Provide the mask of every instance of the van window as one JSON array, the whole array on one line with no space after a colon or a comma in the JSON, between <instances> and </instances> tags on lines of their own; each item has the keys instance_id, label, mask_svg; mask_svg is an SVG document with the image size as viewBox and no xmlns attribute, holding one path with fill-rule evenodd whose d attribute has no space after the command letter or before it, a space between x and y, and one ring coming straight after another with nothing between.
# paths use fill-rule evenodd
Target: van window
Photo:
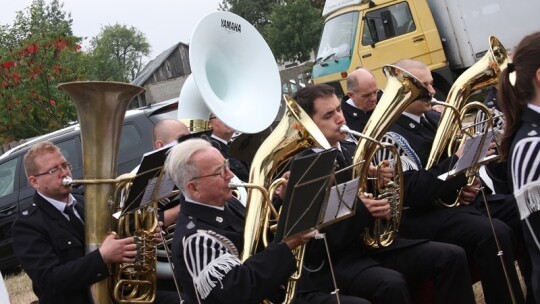
<instances>
[{"instance_id":1,"label":"van window","mask_svg":"<svg viewBox=\"0 0 540 304\"><path fill-rule=\"evenodd\" d=\"M15 158L0 165L0 197L10 194L14 192L14 188L15 176L17 168L19 158Z\"/></svg>"},{"instance_id":2,"label":"van window","mask_svg":"<svg viewBox=\"0 0 540 304\"><path fill-rule=\"evenodd\" d=\"M78 169L82 166L82 162L81 155L79 151L79 147L81 143L75 142L75 138L69 140L61 142L55 143L59 148L66 159L66 160L70 162L72 166L72 170Z\"/></svg>"},{"instance_id":3,"label":"van window","mask_svg":"<svg viewBox=\"0 0 540 304\"><path fill-rule=\"evenodd\" d=\"M134 147L139 144L141 140L141 136L138 130L135 126L134 124L126 124L123 126L123 130L121 136L120 147L120 151L123 151L130 148Z\"/></svg>"},{"instance_id":4,"label":"van window","mask_svg":"<svg viewBox=\"0 0 540 304\"><path fill-rule=\"evenodd\" d=\"M367 13L364 19L362 45L368 45L417 30L407 2L402 2L400 3L372 11Z\"/></svg>"}]
</instances>

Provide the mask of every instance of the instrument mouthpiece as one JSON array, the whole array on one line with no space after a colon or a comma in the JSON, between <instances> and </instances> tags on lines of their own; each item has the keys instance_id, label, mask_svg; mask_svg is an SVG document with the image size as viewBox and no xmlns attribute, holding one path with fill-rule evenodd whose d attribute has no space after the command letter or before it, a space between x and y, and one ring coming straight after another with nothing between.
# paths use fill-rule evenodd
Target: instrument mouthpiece
<instances>
[{"instance_id":1,"label":"instrument mouthpiece","mask_svg":"<svg viewBox=\"0 0 540 304\"><path fill-rule=\"evenodd\" d=\"M68 186L72 184L73 180L71 177L66 177L62 180L62 184L65 186Z\"/></svg>"},{"instance_id":2,"label":"instrument mouthpiece","mask_svg":"<svg viewBox=\"0 0 540 304\"><path fill-rule=\"evenodd\" d=\"M236 189L240 187L244 187L244 183L242 182L232 182L230 183L229 183L228 187L231 189Z\"/></svg>"},{"instance_id":3,"label":"instrument mouthpiece","mask_svg":"<svg viewBox=\"0 0 540 304\"><path fill-rule=\"evenodd\" d=\"M340 128L340 132L343 133L351 133L351 131L348 127L347 125L342 125Z\"/></svg>"}]
</instances>

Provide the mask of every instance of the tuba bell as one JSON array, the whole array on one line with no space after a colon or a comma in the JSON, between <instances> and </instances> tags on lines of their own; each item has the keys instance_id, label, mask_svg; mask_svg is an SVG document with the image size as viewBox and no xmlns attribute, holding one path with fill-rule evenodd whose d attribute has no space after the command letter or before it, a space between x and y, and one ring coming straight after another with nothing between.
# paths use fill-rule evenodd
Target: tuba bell
<instances>
[{"instance_id":1,"label":"tuba bell","mask_svg":"<svg viewBox=\"0 0 540 304\"><path fill-rule=\"evenodd\" d=\"M117 212L121 189L129 188L132 177L116 177L117 158L124 117L130 102L137 95L144 92L143 88L125 83L105 82L73 82L60 84L58 88L68 94L75 103L80 125L83 156L83 180L65 180L64 184L85 184L85 252L89 253L99 248L103 239L112 231L121 234L118 220L113 217L113 213ZM155 297L155 249L150 240L144 248L145 261L142 267L148 271L138 273L127 283L133 292L126 301L138 300L138 303L152 303ZM103 303L120 302L126 299L113 299L114 289L118 288L118 270L123 266L119 265L110 265L113 276L91 285L91 295L95 303ZM152 229L152 239L154 223L150 219L150 223L143 223L137 229L143 231ZM144 224L149 224L150 228L145 228ZM142 256L138 254L138 262ZM147 214L146 220L151 217ZM145 285L142 289L137 287Z\"/></svg>"},{"instance_id":2,"label":"tuba bell","mask_svg":"<svg viewBox=\"0 0 540 304\"><path fill-rule=\"evenodd\" d=\"M445 107L438 125L437 130L425 169L428 169L437 164L445 149L448 150L448 155L451 155L458 139L463 139L465 135L472 136L479 133L474 130L480 130L484 137L487 133L488 129L492 128L494 117L491 111L482 103L475 101L467 103L467 100L474 92L497 84L500 73L511 61L506 50L499 40L492 35L489 39L489 50L480 60L460 75L451 88L448 96L446 102L431 102L434 104L441 105ZM463 126L466 115L471 113L479 117L483 117L482 122L478 122L468 126ZM468 185L472 185L480 167L477 166L466 173L468 178ZM450 203L439 201L439 204L445 207L452 207L460 205L459 198ZM479 126L480 123L485 123L485 126Z\"/></svg>"},{"instance_id":3,"label":"tuba bell","mask_svg":"<svg viewBox=\"0 0 540 304\"><path fill-rule=\"evenodd\" d=\"M352 131L344 125L341 131L351 133L359 138L353 159L353 163L360 163L354 167L353 175L360 178L360 192L369 192L379 199L384 198L388 199L391 207L390 217L386 220L377 219L372 227L364 231L362 238L366 246L373 248L387 247L392 243L397 233L400 223L403 203L402 168L399 154L394 145L380 141L391 126L408 106L416 100L423 99L430 100L431 97L426 87L416 77L397 67L390 65L385 65L383 70L387 78L387 83L383 94L362 133ZM388 160L390 165L394 167L394 180L384 186L380 185L378 177L374 178L375 182L370 184L369 170L371 165L380 166L382 160Z\"/></svg>"}]
</instances>

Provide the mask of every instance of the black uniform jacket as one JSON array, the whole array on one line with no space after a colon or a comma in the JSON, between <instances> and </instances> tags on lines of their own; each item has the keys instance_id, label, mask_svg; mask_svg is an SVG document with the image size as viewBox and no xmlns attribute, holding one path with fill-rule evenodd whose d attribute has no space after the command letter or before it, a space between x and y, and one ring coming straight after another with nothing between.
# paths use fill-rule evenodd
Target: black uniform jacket
<instances>
[{"instance_id":1,"label":"black uniform jacket","mask_svg":"<svg viewBox=\"0 0 540 304\"><path fill-rule=\"evenodd\" d=\"M460 206L456 208L441 207L437 202L438 198L448 202L454 202L458 192L467 182L465 175L461 174L443 181L437 177L451 170L458 160L456 156L441 158L440 162L427 170L423 169L426 164L431 150L437 124L440 117L438 113L432 111L425 114L431 127L427 128L405 115L401 115L390 130L402 136L409 148L416 153L417 158L421 164L421 168L404 171L404 184L405 189L404 210L400 230L404 236L408 236L408 231L414 231L414 236L432 239L446 219L457 212L480 213L472 206ZM396 143L399 149L403 151L403 143Z\"/></svg>"},{"instance_id":2,"label":"black uniform jacket","mask_svg":"<svg viewBox=\"0 0 540 304\"><path fill-rule=\"evenodd\" d=\"M219 150L224 158L228 159L231 171L241 180L245 182L249 182L249 165L244 162L237 159L232 156L230 152L230 147L226 144L221 141L211 137L211 142L213 146Z\"/></svg>"},{"instance_id":3,"label":"black uniform jacket","mask_svg":"<svg viewBox=\"0 0 540 304\"><path fill-rule=\"evenodd\" d=\"M362 202L358 200L356 204L356 210L355 215L320 230L320 232L325 233L339 288L345 288L366 268L379 264L374 258L377 254L411 246L427 241L425 240L411 240L397 237L391 245L385 248L377 249L366 248L361 238L364 229L373 226L374 219ZM305 291L316 288L327 292L333 290L324 240L313 239L307 245L305 256L303 279L300 290ZM356 146L353 142L340 142L344 160L336 160L336 171L352 164ZM336 175L337 183L341 183L351 180L352 174L350 170ZM313 151L309 149L304 155Z\"/></svg>"},{"instance_id":4,"label":"black uniform jacket","mask_svg":"<svg viewBox=\"0 0 540 304\"><path fill-rule=\"evenodd\" d=\"M245 209L234 197L226 205L223 211L215 208L183 201L181 207L173 240L173 259L175 270L186 299L187 303L199 303L195 300L199 297L202 303L260 303L265 299L280 293L281 287L296 269L295 259L291 251L285 243L270 244L267 248L252 256L242 263L233 251L234 246L240 254L243 248L243 234L245 222L244 215ZM204 231L212 231L226 238L225 240L208 236ZM194 282L199 282L195 293Z\"/></svg>"},{"instance_id":5,"label":"black uniform jacket","mask_svg":"<svg viewBox=\"0 0 540 304\"><path fill-rule=\"evenodd\" d=\"M508 161L509 167L508 176L511 177L509 186L512 188L516 199L522 220L527 219L528 224L527 226L533 236L540 237L540 203L537 201L540 196L540 167L537 161L540 157L540 114L529 108L525 108L522 114L521 121L521 125L513 140Z\"/></svg>"},{"instance_id":6,"label":"black uniform jacket","mask_svg":"<svg viewBox=\"0 0 540 304\"><path fill-rule=\"evenodd\" d=\"M33 290L38 297L40 303L90 303L89 286L109 276L109 270L98 250L85 255L84 235L78 234L63 214L36 192L34 196L34 202L28 209L20 213L13 226L13 244L16 255L23 268L32 280ZM76 207L80 216L84 214L82 200L78 199Z\"/></svg>"},{"instance_id":7,"label":"black uniform jacket","mask_svg":"<svg viewBox=\"0 0 540 304\"><path fill-rule=\"evenodd\" d=\"M359 109L347 103L344 99L341 104L341 108L347 125L350 129L358 132L362 132L366 125L374 110L366 112Z\"/></svg>"}]
</instances>

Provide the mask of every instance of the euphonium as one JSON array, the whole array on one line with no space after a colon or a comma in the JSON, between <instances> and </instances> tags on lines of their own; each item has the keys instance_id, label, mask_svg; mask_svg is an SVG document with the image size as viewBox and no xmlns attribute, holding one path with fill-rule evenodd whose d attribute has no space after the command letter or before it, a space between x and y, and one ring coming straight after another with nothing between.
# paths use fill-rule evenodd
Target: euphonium
<instances>
[{"instance_id":1,"label":"euphonium","mask_svg":"<svg viewBox=\"0 0 540 304\"><path fill-rule=\"evenodd\" d=\"M483 112L486 118L485 121L492 121L493 118L488 108L480 102L466 103L470 95L477 91L497 84L500 73L507 65L511 61L505 48L496 37L491 36L489 39L489 50L480 60L460 75L451 88L448 96L445 102L432 102L435 104L441 105L446 107L441 116L430 154L425 169L428 169L437 164L444 150L447 148L450 155L457 139L463 138L461 129L465 115L473 110ZM455 202L451 203L439 202L442 206L451 207L459 205L459 195ZM467 173L469 180L469 185L473 182L477 172L471 171ZM488 128L482 128L485 132Z\"/></svg>"},{"instance_id":2,"label":"euphonium","mask_svg":"<svg viewBox=\"0 0 540 304\"><path fill-rule=\"evenodd\" d=\"M257 151L251 165L248 191L246 221L244 236L244 247L240 259L244 261L257 252L258 246L263 244L265 236L268 232L269 215L270 209L267 204L272 204L267 195L249 186L250 183L264 189L272 189L272 182L276 175L278 169L300 152L315 147L321 147L328 150L331 146L316 125L294 100L288 96L284 96L286 109L283 117L272 133L265 140ZM297 271L289 281L287 288L285 303L292 303L296 294L296 280L300 277L303 261L304 245L296 250L295 254L297 261Z\"/></svg>"},{"instance_id":3,"label":"euphonium","mask_svg":"<svg viewBox=\"0 0 540 304\"><path fill-rule=\"evenodd\" d=\"M125 83L105 82L73 82L60 84L58 88L66 92L72 99L76 106L80 125L83 156L83 180L65 180L66 184L85 184L85 233L86 253L96 250L107 235L112 232L124 233L118 230L117 220L113 218L113 214L118 208L117 204L120 199L120 191L130 185L132 177L122 177L116 178L117 158L124 117L130 102L137 95L144 92L143 88ZM136 287L130 291L137 290L137 286L146 286L130 294L130 298L114 299L114 301L122 302L152 303L155 296L155 281L151 273L155 272L155 252L152 260L153 245L145 237L138 240L151 245L146 248L146 267L154 268L153 272L137 275L128 285ZM113 291L118 286L114 279L122 275L117 272L123 267L116 265L112 265L115 273L109 278L96 283L91 286L91 294L95 303L113 303ZM155 228L151 214L143 214L139 220L145 221L131 229L140 230L136 233ZM137 291L144 291L143 296ZM143 226L149 225L148 229Z\"/></svg>"},{"instance_id":4,"label":"euphonium","mask_svg":"<svg viewBox=\"0 0 540 304\"><path fill-rule=\"evenodd\" d=\"M447 107L454 107L457 111L461 112L469 96L476 91L482 89L495 85L498 81L499 74L507 65L510 61L507 51L496 37L491 36L489 40L490 47L484 57L460 75L451 88L445 103L444 101L435 103ZM453 140L452 135L456 134L455 128L457 128L455 122L458 121L456 111L448 108L443 111L440 119L432 148L425 168L428 169L437 164L442 154L451 141Z\"/></svg>"},{"instance_id":5,"label":"euphonium","mask_svg":"<svg viewBox=\"0 0 540 304\"><path fill-rule=\"evenodd\" d=\"M344 132L351 132L355 135L360 137L358 143L352 163L359 163L354 169L354 177L360 177L360 192L372 192L376 198L387 198L391 206L391 213L389 218L385 221L377 219L371 229L366 229L362 236L366 245L373 248L388 247L393 241L399 227L401 216L403 199L402 172L400 157L396 149L393 145L379 142L386 132L408 106L416 100L422 99L431 100L428 89L417 78L396 66L386 65L383 70L388 80L383 94L362 133L353 132L344 127ZM378 166L383 159L378 159L385 149L390 153L383 158L390 157L390 164L394 166L394 180L384 186L379 185L378 177L373 185L368 185L370 165L374 164Z\"/></svg>"}]
</instances>

